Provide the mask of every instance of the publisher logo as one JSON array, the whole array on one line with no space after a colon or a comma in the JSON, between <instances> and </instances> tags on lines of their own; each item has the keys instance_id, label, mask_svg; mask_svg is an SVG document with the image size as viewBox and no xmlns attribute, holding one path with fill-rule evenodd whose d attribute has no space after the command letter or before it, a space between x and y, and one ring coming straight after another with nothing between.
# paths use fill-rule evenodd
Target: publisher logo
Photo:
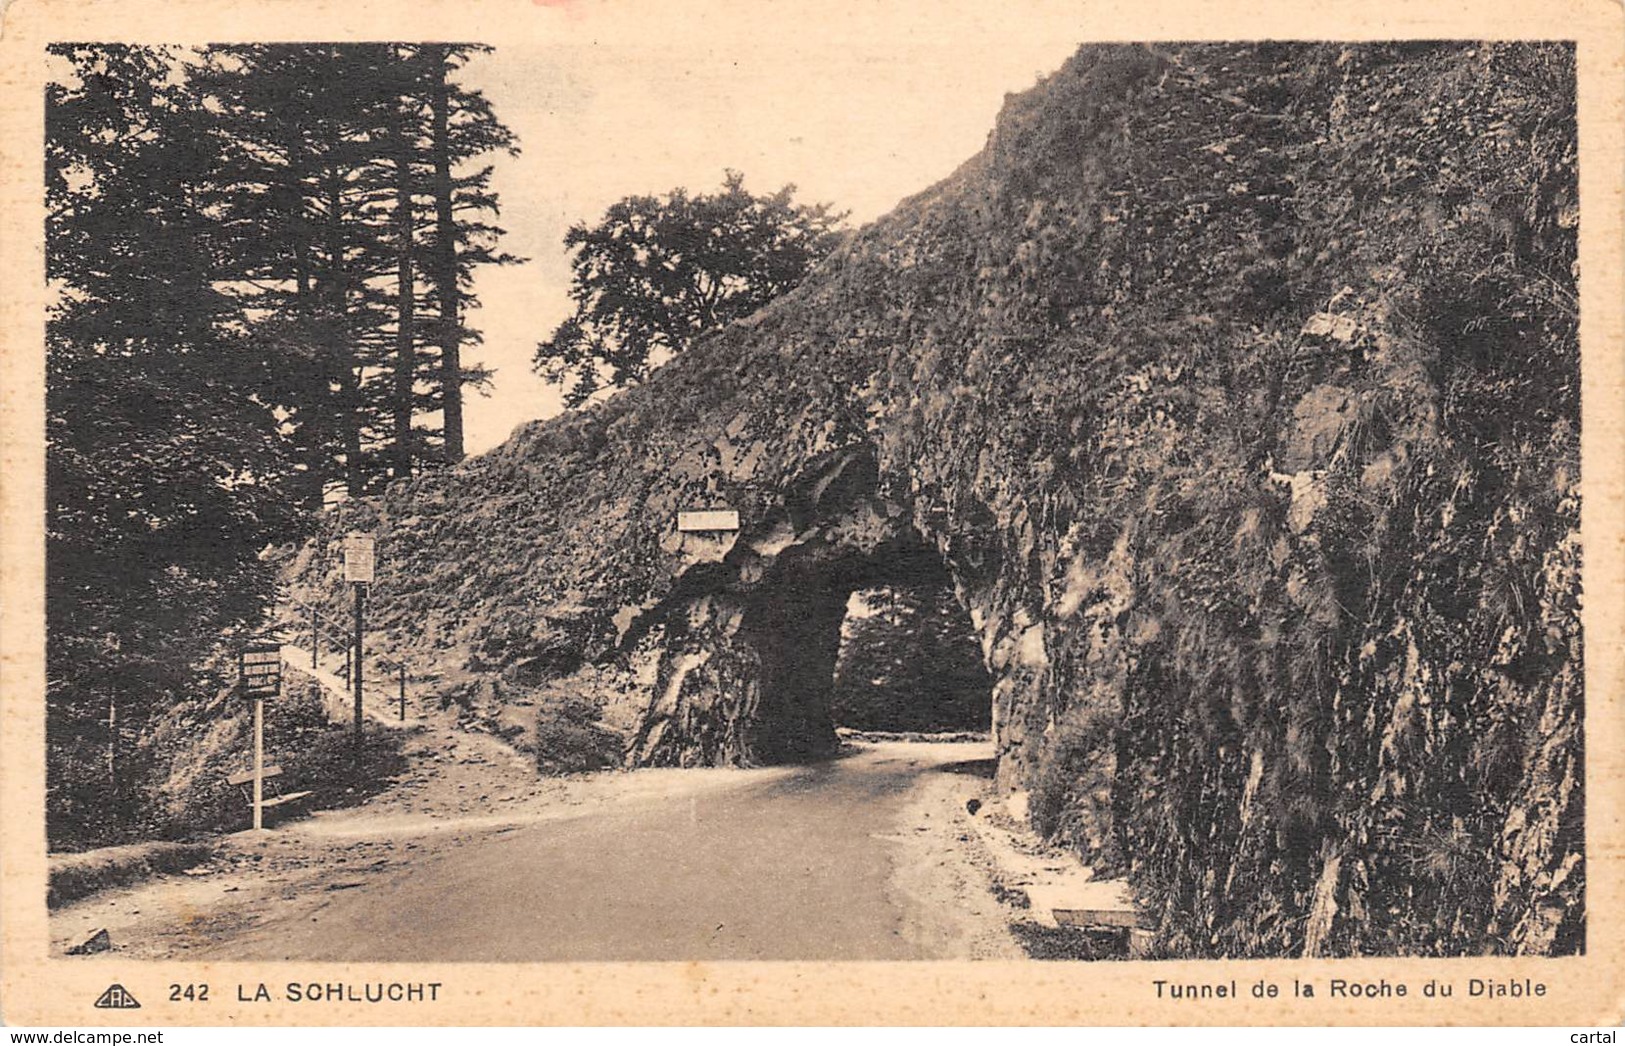
<instances>
[{"instance_id":1,"label":"publisher logo","mask_svg":"<svg viewBox=\"0 0 1625 1046\"><path fill-rule=\"evenodd\" d=\"M115 983L104 991L94 1004L95 1008L116 1009L138 1009L142 1006L129 991L119 984Z\"/></svg>"}]
</instances>

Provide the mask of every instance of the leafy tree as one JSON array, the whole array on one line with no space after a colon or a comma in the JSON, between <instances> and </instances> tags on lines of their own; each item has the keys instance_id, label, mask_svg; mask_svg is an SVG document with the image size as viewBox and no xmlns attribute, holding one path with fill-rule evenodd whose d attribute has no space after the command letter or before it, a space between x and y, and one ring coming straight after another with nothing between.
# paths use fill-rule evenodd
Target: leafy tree
<instances>
[{"instance_id":1,"label":"leafy tree","mask_svg":"<svg viewBox=\"0 0 1625 1046\"><path fill-rule=\"evenodd\" d=\"M363 385L368 372L387 365L391 344L374 331L390 320L389 303L377 284L388 270L388 168L381 160L380 130L395 96L394 53L387 44L344 47L256 46L205 49L185 80L216 116L207 126L223 157L213 180L232 189L223 216L231 238L218 260L218 275L257 316L256 334L298 356L302 365L278 376L269 394L286 412L284 423L302 450L306 506L319 510L328 483L341 480L351 496L364 493L374 468L364 434L373 421Z\"/></svg>"},{"instance_id":2,"label":"leafy tree","mask_svg":"<svg viewBox=\"0 0 1625 1046\"><path fill-rule=\"evenodd\" d=\"M680 188L661 196L630 196L611 206L597 226L575 225L565 234L565 246L575 250L571 296L577 308L535 351L536 372L555 383L569 382L564 396L569 406L580 406L604 389L629 386L645 380L650 370L685 347L695 337L748 315L798 284L814 264L835 248L845 212L833 212L827 204L795 204L793 184L762 197L745 190L743 174L729 169L719 193L692 195Z\"/></svg>"},{"instance_id":3,"label":"leafy tree","mask_svg":"<svg viewBox=\"0 0 1625 1046\"><path fill-rule=\"evenodd\" d=\"M979 643L962 608L943 584L866 589L860 593L865 612L846 617L831 696L831 716L837 725L866 730L985 730L990 726L992 684L981 661Z\"/></svg>"}]
</instances>

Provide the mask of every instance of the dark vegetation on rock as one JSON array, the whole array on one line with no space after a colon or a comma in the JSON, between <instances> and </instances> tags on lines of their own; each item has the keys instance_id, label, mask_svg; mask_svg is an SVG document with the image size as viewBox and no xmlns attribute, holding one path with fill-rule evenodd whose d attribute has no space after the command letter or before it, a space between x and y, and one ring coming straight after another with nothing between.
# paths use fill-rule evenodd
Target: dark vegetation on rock
<instances>
[{"instance_id":1,"label":"dark vegetation on rock","mask_svg":"<svg viewBox=\"0 0 1625 1046\"><path fill-rule=\"evenodd\" d=\"M447 698L494 722L519 703L592 695L634 765L773 761L832 751L829 696L846 602L854 590L899 584L920 561L944 566L977 632L988 673L1001 786L1030 788L1040 826L1129 877L1168 955L1563 953L1583 948L1584 900L1574 66L1567 44L1092 46L1005 109L984 151L951 177L860 232L793 292L595 409L528 426L496 452L349 506L290 572L336 601L338 534L376 530L383 569L375 594L381 647L447 674ZM725 505L741 512L738 535L679 535L677 510Z\"/></svg>"},{"instance_id":2,"label":"dark vegetation on rock","mask_svg":"<svg viewBox=\"0 0 1625 1046\"><path fill-rule=\"evenodd\" d=\"M528 746L535 752L539 769L545 773L557 774L591 771L619 766L621 762L622 737L601 724L603 709L596 699L562 694L555 700L540 702L534 734Z\"/></svg>"}]
</instances>

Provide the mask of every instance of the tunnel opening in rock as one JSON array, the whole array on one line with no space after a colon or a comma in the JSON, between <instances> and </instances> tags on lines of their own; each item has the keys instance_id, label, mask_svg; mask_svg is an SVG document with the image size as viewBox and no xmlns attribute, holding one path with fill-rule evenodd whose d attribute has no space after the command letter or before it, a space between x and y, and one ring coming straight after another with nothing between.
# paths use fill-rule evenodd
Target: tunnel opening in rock
<instances>
[{"instance_id":1,"label":"tunnel opening in rock","mask_svg":"<svg viewBox=\"0 0 1625 1046\"><path fill-rule=\"evenodd\" d=\"M872 497L873 477L858 470L831 470L859 476L853 490L831 498L834 483L819 484L825 499L795 525L767 521L721 560L692 567L680 586L681 595L650 616L651 638L661 653L642 727L628 749L635 765L773 764L824 759L838 751L837 726L876 731L945 732L986 731L992 718L992 683L983 666L981 646L939 550L923 541L904 508Z\"/></svg>"},{"instance_id":2,"label":"tunnel opening in rock","mask_svg":"<svg viewBox=\"0 0 1625 1046\"><path fill-rule=\"evenodd\" d=\"M983 666L983 648L942 550L922 534L911 506L888 497L871 447L846 447L813 463L789 486L783 511L763 515L723 542L708 545L678 537L672 548L692 558L669 598L640 616L622 637L623 649L652 646L658 658L641 727L627 750L634 765L766 764L817 760L837 752L837 726L861 730L927 732L986 731L994 718L992 681Z\"/></svg>"},{"instance_id":3,"label":"tunnel opening in rock","mask_svg":"<svg viewBox=\"0 0 1625 1046\"><path fill-rule=\"evenodd\" d=\"M991 722L990 681L970 619L955 597L944 571L939 576L911 579L854 591L848 601L831 690L830 711L834 726L863 731L895 731L933 733L988 730Z\"/></svg>"},{"instance_id":4,"label":"tunnel opening in rock","mask_svg":"<svg viewBox=\"0 0 1625 1046\"><path fill-rule=\"evenodd\" d=\"M827 533L781 552L744 601L737 635L751 650L758 690L749 735L750 759L763 762L798 761L825 756L835 751L837 725L869 730L985 730L991 717L991 685L981 665L980 650L964 610L958 604L939 554L908 530L868 547L848 543L837 533ZM849 668L842 688L842 652Z\"/></svg>"}]
</instances>

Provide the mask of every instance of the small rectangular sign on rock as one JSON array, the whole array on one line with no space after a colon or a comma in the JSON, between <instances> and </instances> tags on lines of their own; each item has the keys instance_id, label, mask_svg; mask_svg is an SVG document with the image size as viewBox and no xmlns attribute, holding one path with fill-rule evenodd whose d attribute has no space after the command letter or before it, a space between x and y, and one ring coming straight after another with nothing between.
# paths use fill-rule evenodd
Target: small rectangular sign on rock
<instances>
[{"instance_id":1,"label":"small rectangular sign on rock","mask_svg":"<svg viewBox=\"0 0 1625 1046\"><path fill-rule=\"evenodd\" d=\"M733 510L694 510L678 512L678 532L703 532L736 531L740 528L739 513Z\"/></svg>"}]
</instances>

